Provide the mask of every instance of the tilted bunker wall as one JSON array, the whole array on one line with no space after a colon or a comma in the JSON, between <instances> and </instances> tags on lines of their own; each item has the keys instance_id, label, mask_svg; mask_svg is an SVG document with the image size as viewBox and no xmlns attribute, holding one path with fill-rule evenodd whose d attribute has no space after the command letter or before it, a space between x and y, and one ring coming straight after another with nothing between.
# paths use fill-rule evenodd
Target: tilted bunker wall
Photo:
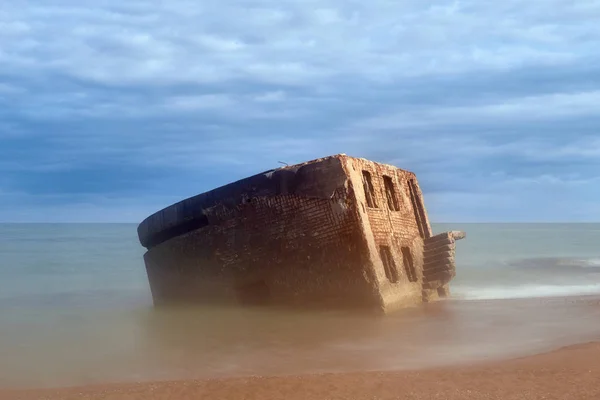
<instances>
[{"instance_id":1,"label":"tilted bunker wall","mask_svg":"<svg viewBox=\"0 0 600 400\"><path fill-rule=\"evenodd\" d=\"M138 229L141 242L148 250L144 258L155 305L176 301L287 305L323 307L327 306L377 309L386 312L408 305L432 299L439 293L448 294L446 281L454 275L454 238L433 237L417 179L413 173L395 167L341 154L265 172L187 199L154 214L141 223Z\"/></svg>"},{"instance_id":2,"label":"tilted bunker wall","mask_svg":"<svg viewBox=\"0 0 600 400\"><path fill-rule=\"evenodd\" d=\"M382 164L363 159L347 158L345 164L349 175L357 189L355 193L360 217L366 237L371 267L375 276L383 307L387 310L422 302L423 254L424 239L431 235L431 229L417 180L413 173L390 165Z\"/></svg>"},{"instance_id":3,"label":"tilted bunker wall","mask_svg":"<svg viewBox=\"0 0 600 400\"><path fill-rule=\"evenodd\" d=\"M206 301L300 305L304 307L328 305L358 307L381 307L380 298L364 269L369 263L364 234L360 226L353 188L339 157L332 157L288 168L284 168L236 182L220 193L209 193L205 199L196 199L195 206L203 209L204 226L171 238L149 249L145 256L147 271L155 303L159 304L172 300ZM168 224L168 217L164 216L158 224Z\"/></svg>"}]
</instances>

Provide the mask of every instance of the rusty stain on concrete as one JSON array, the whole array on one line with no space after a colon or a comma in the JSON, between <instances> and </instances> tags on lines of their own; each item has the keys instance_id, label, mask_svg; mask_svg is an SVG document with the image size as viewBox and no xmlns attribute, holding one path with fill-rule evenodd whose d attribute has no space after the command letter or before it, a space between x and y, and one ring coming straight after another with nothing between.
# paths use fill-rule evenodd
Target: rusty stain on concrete
<instances>
[{"instance_id":1,"label":"rusty stain on concrete","mask_svg":"<svg viewBox=\"0 0 600 400\"><path fill-rule=\"evenodd\" d=\"M149 250L143 255L155 305L173 302L212 302L242 304L262 304L318 308L339 307L363 308L387 313L396 309L448 296L448 284L455 275L455 241L464 237L463 232L447 232L433 236L416 175L393 166L340 154L296 165L286 166L249 177L182 201L153 214L138 226L140 243Z\"/></svg>"}]
</instances>

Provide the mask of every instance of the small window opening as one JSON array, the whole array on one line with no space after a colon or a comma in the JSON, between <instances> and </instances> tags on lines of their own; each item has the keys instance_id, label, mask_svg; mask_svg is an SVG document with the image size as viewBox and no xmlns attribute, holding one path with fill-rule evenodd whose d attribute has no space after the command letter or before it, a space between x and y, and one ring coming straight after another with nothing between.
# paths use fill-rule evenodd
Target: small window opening
<instances>
[{"instance_id":1,"label":"small window opening","mask_svg":"<svg viewBox=\"0 0 600 400\"><path fill-rule=\"evenodd\" d=\"M404 269L405 269L407 276L410 282L417 282L417 276L412 257L409 247L402 247L401 249L402 253Z\"/></svg>"},{"instance_id":2,"label":"small window opening","mask_svg":"<svg viewBox=\"0 0 600 400\"><path fill-rule=\"evenodd\" d=\"M380 256L382 260L384 268L385 273L387 278L390 282L394 283L398 282L398 272L393 258L390 250L389 246L380 246Z\"/></svg>"},{"instance_id":3,"label":"small window opening","mask_svg":"<svg viewBox=\"0 0 600 400\"><path fill-rule=\"evenodd\" d=\"M367 206L371 208L376 208L378 207L376 202L375 193L371 177L371 175L368 171L362 170L363 185L367 202Z\"/></svg>"},{"instance_id":4,"label":"small window opening","mask_svg":"<svg viewBox=\"0 0 600 400\"><path fill-rule=\"evenodd\" d=\"M424 223L423 211L422 204L417 194L416 187L414 180L410 179L408 182L409 192L413 209L414 216L418 227L421 238L426 238Z\"/></svg>"},{"instance_id":5,"label":"small window opening","mask_svg":"<svg viewBox=\"0 0 600 400\"><path fill-rule=\"evenodd\" d=\"M400 210L392 178L388 176L383 176L384 184L388 207L392 211L398 211Z\"/></svg>"}]
</instances>

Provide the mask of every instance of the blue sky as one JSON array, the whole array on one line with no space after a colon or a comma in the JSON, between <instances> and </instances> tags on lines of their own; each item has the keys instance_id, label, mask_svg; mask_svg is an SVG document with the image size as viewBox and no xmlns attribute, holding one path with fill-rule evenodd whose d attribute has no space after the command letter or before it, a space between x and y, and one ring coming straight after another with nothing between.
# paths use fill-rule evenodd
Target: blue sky
<instances>
[{"instance_id":1,"label":"blue sky","mask_svg":"<svg viewBox=\"0 0 600 400\"><path fill-rule=\"evenodd\" d=\"M0 10L0 222L107 221L137 222L156 210L188 196L273 167L341 152L393 164L417 173L432 221L600 221L600 2L588 0L472 1L421 1L287 0L217 1L17 0L5 2Z\"/></svg>"}]
</instances>

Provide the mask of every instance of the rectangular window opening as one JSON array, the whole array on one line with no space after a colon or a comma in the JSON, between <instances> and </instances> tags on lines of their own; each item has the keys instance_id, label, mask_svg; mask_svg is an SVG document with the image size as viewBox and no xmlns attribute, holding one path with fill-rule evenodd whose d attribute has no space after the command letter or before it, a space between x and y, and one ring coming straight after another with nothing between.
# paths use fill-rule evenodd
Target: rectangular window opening
<instances>
[{"instance_id":1,"label":"rectangular window opening","mask_svg":"<svg viewBox=\"0 0 600 400\"><path fill-rule=\"evenodd\" d=\"M389 246L380 246L380 256L382 260L384 268L385 273L388 280L392 283L398 283L398 272Z\"/></svg>"},{"instance_id":2,"label":"rectangular window opening","mask_svg":"<svg viewBox=\"0 0 600 400\"><path fill-rule=\"evenodd\" d=\"M408 184L410 197L414 215L419 231L421 238L425 239L426 237L425 231L424 222L423 210L417 193L414 181L412 180L408 180Z\"/></svg>"},{"instance_id":3,"label":"rectangular window opening","mask_svg":"<svg viewBox=\"0 0 600 400\"><path fill-rule=\"evenodd\" d=\"M388 208L392 211L399 211L399 206L393 181L391 177L383 175L385 191L388 205Z\"/></svg>"},{"instance_id":4,"label":"rectangular window opening","mask_svg":"<svg viewBox=\"0 0 600 400\"><path fill-rule=\"evenodd\" d=\"M403 264L408 278L410 282L417 282L417 276L412 257L409 247L402 247L401 249L403 260Z\"/></svg>"},{"instance_id":5,"label":"rectangular window opening","mask_svg":"<svg viewBox=\"0 0 600 400\"><path fill-rule=\"evenodd\" d=\"M375 192L372 181L371 175L368 171L362 170L363 185L368 208L378 208L375 196Z\"/></svg>"}]
</instances>

